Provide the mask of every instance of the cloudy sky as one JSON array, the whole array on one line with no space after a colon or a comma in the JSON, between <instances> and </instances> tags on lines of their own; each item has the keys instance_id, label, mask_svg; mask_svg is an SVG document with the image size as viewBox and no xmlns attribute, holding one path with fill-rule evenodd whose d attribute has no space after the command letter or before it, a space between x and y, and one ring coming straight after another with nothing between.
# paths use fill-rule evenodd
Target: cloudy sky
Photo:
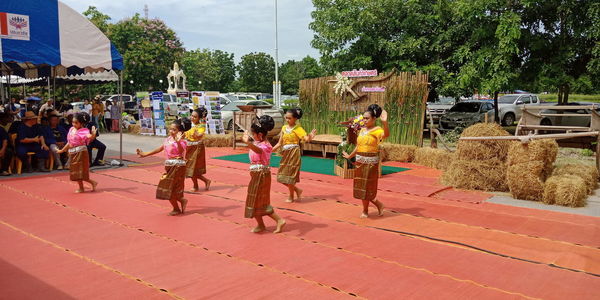
<instances>
[{"instance_id":1,"label":"cloudy sky","mask_svg":"<svg viewBox=\"0 0 600 300\"><path fill-rule=\"evenodd\" d=\"M237 62L242 55L252 52L265 52L274 56L275 41L274 16L274 0L131 0L125 1L103 0L60 0L79 12L85 11L88 6L95 6L102 12L110 16L113 23L137 13L143 14L144 4L148 5L150 18L158 17L175 30L187 49L207 48L223 50L234 53ZM309 46L314 33L307 27L311 21L310 14L313 8L311 0L278 0L279 48L279 63L292 59L297 60L307 55L319 57L318 51Z\"/></svg>"}]
</instances>

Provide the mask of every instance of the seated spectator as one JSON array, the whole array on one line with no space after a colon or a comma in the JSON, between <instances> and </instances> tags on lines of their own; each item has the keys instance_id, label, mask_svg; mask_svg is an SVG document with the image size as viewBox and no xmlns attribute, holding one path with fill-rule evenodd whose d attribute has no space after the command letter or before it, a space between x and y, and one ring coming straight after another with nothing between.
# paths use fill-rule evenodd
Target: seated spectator
<instances>
[{"instance_id":1,"label":"seated spectator","mask_svg":"<svg viewBox=\"0 0 600 300\"><path fill-rule=\"evenodd\" d=\"M5 126L0 126L0 176L8 176L11 174L7 171L12 161L14 151L9 140L9 136L7 132L4 127ZM0 123L4 123L8 120L13 118L12 112L5 112L0 115Z\"/></svg>"},{"instance_id":2,"label":"seated spectator","mask_svg":"<svg viewBox=\"0 0 600 300\"><path fill-rule=\"evenodd\" d=\"M29 162L27 152L35 152L34 156L37 160L37 169L42 172L49 172L49 170L45 168L45 163L48 156L48 149L44 144L44 138L39 126L37 124L37 115L31 111L27 111L23 119L23 124L20 125L17 131L16 149L16 153L23 163L25 167L25 172L33 172L33 168Z\"/></svg>"},{"instance_id":3,"label":"seated spectator","mask_svg":"<svg viewBox=\"0 0 600 300\"><path fill-rule=\"evenodd\" d=\"M61 126L65 129L67 133L68 133L71 127L72 127L72 123L74 114L71 112L72 113L68 113L66 117L64 118L62 123L59 125Z\"/></svg>"},{"instance_id":4,"label":"seated spectator","mask_svg":"<svg viewBox=\"0 0 600 300\"><path fill-rule=\"evenodd\" d=\"M98 130L94 139L92 139L88 145L89 161L90 159L90 166L103 166L105 165L104 160L103 160L106 149L106 145L99 141L98 139L99 135L100 135ZM89 122L86 126L92 133L92 127L96 127L95 126L93 122ZM92 163L93 151L92 153L93 148L97 148L97 153L96 158L95 158Z\"/></svg>"},{"instance_id":5,"label":"seated spectator","mask_svg":"<svg viewBox=\"0 0 600 300\"><path fill-rule=\"evenodd\" d=\"M60 153L57 152L63 147L59 147L58 144L57 139L51 126L49 118L42 118L41 129L43 134L44 140L44 145L50 149L50 153L54 158L54 164L57 170L62 170L63 166ZM53 119L57 120L59 118L55 115L51 115ZM66 139L66 133L64 134L58 132L59 138L62 134Z\"/></svg>"},{"instance_id":6,"label":"seated spectator","mask_svg":"<svg viewBox=\"0 0 600 300\"><path fill-rule=\"evenodd\" d=\"M8 134L12 125L14 120L14 116L11 112L7 112L5 111L0 118L0 127L2 127L5 131Z\"/></svg>"}]
</instances>

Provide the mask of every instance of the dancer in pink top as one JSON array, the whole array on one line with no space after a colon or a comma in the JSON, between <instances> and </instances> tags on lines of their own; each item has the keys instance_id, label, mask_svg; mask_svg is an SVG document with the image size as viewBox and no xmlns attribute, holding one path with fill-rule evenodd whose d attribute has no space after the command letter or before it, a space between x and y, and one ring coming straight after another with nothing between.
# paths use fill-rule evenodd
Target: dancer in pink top
<instances>
[{"instance_id":1,"label":"dancer in pink top","mask_svg":"<svg viewBox=\"0 0 600 300\"><path fill-rule=\"evenodd\" d=\"M245 207L245 218L255 218L258 224L252 231L255 233L261 232L265 230L265 225L263 221L263 216L267 215L277 222L275 233L281 232L286 223L285 220L278 216L274 211L270 203L271 172L269 167L272 150L272 146L267 139L267 133L274 128L274 121L269 115L263 115L251 126L252 134L252 138L255 142L250 142L251 138L247 131L243 137L243 141L248 145L250 162L251 162L250 169L251 180L249 184Z\"/></svg>"},{"instance_id":2,"label":"dancer in pink top","mask_svg":"<svg viewBox=\"0 0 600 300\"><path fill-rule=\"evenodd\" d=\"M175 120L170 126L169 131L169 135L161 146L149 152L144 152L138 148L136 151L139 157L144 157L159 153L164 151L166 157L165 164L165 172L162 176L159 182L156 193L156 199L169 200L174 209L168 214L172 216L184 213L188 200L183 198L185 177L186 173L186 163L185 158L187 145L184 136L185 129L182 120ZM178 202L182 203L180 210Z\"/></svg>"},{"instance_id":3,"label":"dancer in pink top","mask_svg":"<svg viewBox=\"0 0 600 300\"><path fill-rule=\"evenodd\" d=\"M69 168L70 172L70 180L77 181L79 185L79 189L74 192L79 193L84 192L83 181L90 183L92 187L92 191L95 191L98 182L89 179L89 155L87 150L87 146L96 136L96 128L94 125L91 132L86 127L87 123L90 122L90 116L84 112L79 112L73 117L72 124L73 126L70 130L67 136L67 144L60 150L57 153L69 152L70 164Z\"/></svg>"}]
</instances>

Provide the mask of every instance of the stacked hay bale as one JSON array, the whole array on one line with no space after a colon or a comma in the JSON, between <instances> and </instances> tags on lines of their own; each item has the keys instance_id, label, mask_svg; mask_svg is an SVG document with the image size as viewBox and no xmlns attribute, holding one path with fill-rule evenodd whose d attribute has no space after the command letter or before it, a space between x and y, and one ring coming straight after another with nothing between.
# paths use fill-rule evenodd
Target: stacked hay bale
<instances>
[{"instance_id":1,"label":"stacked hay bale","mask_svg":"<svg viewBox=\"0 0 600 300\"><path fill-rule=\"evenodd\" d=\"M413 145L405 145L386 143L382 143L381 150L382 160L386 161L390 160L393 161L406 162L410 162L414 161L415 157L415 152L418 147Z\"/></svg>"},{"instance_id":2,"label":"stacked hay bale","mask_svg":"<svg viewBox=\"0 0 600 300\"><path fill-rule=\"evenodd\" d=\"M442 170L447 170L449 166L451 161L453 160L454 154L448 151L427 147L419 148L415 150L414 158L414 162L421 165Z\"/></svg>"},{"instance_id":3,"label":"stacked hay bale","mask_svg":"<svg viewBox=\"0 0 600 300\"><path fill-rule=\"evenodd\" d=\"M232 147L233 145L233 135L231 134L208 134L204 136L203 141L205 145L205 147Z\"/></svg>"},{"instance_id":4,"label":"stacked hay bale","mask_svg":"<svg viewBox=\"0 0 600 300\"><path fill-rule=\"evenodd\" d=\"M547 180L543 196L543 202L547 204L554 204L573 207L581 207L586 205L587 196L593 192L597 185L599 176L598 171L595 167L591 166L575 164L570 164L555 168L552 176Z\"/></svg>"},{"instance_id":5,"label":"stacked hay bale","mask_svg":"<svg viewBox=\"0 0 600 300\"><path fill-rule=\"evenodd\" d=\"M544 192L544 184L546 180L552 172L554 162L558 152L558 145L556 141L551 139L544 139L542 140L534 140L527 144L523 144L519 142L512 142L508 152L508 167L506 180L510 191L513 197L518 199L536 201L542 201Z\"/></svg>"},{"instance_id":6,"label":"stacked hay bale","mask_svg":"<svg viewBox=\"0 0 600 300\"><path fill-rule=\"evenodd\" d=\"M441 180L443 184L452 186L457 188L483 190L486 191L507 191L508 187L506 183L506 173L507 169L506 160L510 142L499 140L469 141L458 141L456 154L445 173L442 176ZM464 130L460 137L506 136L511 135L498 124L488 123L478 123Z\"/></svg>"}]
</instances>

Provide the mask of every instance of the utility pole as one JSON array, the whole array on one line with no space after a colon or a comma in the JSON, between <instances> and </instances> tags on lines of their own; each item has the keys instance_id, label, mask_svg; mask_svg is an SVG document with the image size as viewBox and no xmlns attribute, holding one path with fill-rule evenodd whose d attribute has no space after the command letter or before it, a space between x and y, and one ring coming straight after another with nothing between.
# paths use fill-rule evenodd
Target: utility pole
<instances>
[{"instance_id":1,"label":"utility pole","mask_svg":"<svg viewBox=\"0 0 600 300\"><path fill-rule=\"evenodd\" d=\"M281 89L281 85L279 81L278 72L278 22L277 17L278 19L277 10L277 0L274 0L275 4L275 72L274 93L273 98L274 96L274 103L276 107L281 107L280 99Z\"/></svg>"},{"instance_id":2,"label":"utility pole","mask_svg":"<svg viewBox=\"0 0 600 300\"><path fill-rule=\"evenodd\" d=\"M146 3L144 6L144 11L145 19L148 19L149 15L149 11L148 6Z\"/></svg>"}]
</instances>

